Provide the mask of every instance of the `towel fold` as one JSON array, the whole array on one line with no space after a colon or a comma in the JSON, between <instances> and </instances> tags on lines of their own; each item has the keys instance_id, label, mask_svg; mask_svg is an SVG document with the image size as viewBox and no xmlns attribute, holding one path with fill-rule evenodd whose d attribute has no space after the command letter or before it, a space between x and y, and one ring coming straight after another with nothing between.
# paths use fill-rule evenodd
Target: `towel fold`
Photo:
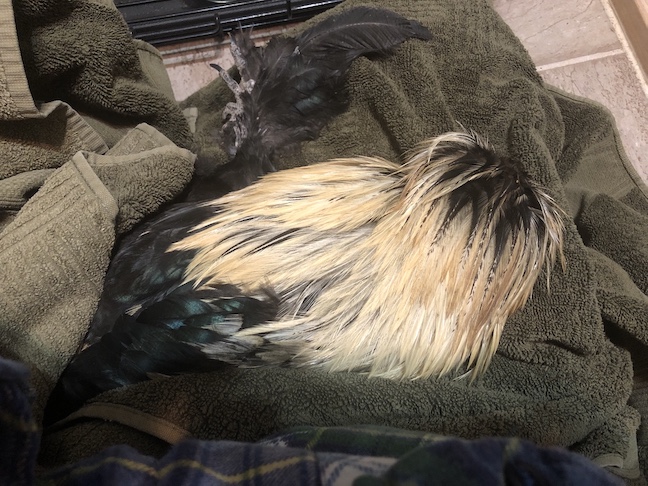
<instances>
[{"instance_id":1,"label":"towel fold","mask_svg":"<svg viewBox=\"0 0 648 486\"><path fill-rule=\"evenodd\" d=\"M46 400L57 379L83 338L96 307L115 237L114 221L118 208L113 198L82 156L77 156L57 170L0 235L0 265L3 269L0 275L0 311L2 332L0 332L0 355L20 361L30 366L37 396L34 414L39 421Z\"/></svg>"},{"instance_id":2,"label":"towel fold","mask_svg":"<svg viewBox=\"0 0 648 486\"><path fill-rule=\"evenodd\" d=\"M522 437L543 445L568 446L624 477L637 477L648 446L639 423L646 401L632 380L643 366L638 356L645 355L648 324L646 305L648 191L627 161L610 114L600 106L544 85L523 46L485 0L368 1L348 0L333 11L364 4L388 8L425 24L435 36L430 42L408 41L390 56L354 61L348 83L350 108L322 131L321 136L279 162L281 169L342 156L371 155L396 160L422 140L463 125L487 137L499 153L519 159L533 179L546 186L571 216L565 244L566 269L552 272L549 291L541 277L530 302L507 322L499 349L487 373L473 384L445 379L401 383L346 373L329 374L313 369L231 369L216 373L158 379L101 395L88 408L44 436L41 457L47 467L83 457L109 444L131 443L144 453L159 454L179 430L202 439L257 440L286 427L372 424L472 438L490 435ZM176 120L180 109L147 82L128 36L105 31L117 22L112 9L81 1L18 0L15 15L31 91L52 94L103 121L86 120L98 132L109 121L117 130L106 144L112 151L84 150L50 166L29 166L5 177L16 176L26 170L55 170L0 235L0 264L4 270L0 284L0 351L31 366L39 392L38 417L43 398L78 344L94 309L116 232L124 231L179 192L190 174L191 154L147 136L150 127L129 132L147 146L140 150L118 137L120 126L135 119L153 126L177 145L189 147L187 123ZM221 164L227 160L212 136L231 94L219 79L182 103L182 108L196 107L196 142L202 156ZM70 36L80 22L100 40L86 44ZM4 192L20 202L20 191Z\"/></svg>"},{"instance_id":3,"label":"towel fold","mask_svg":"<svg viewBox=\"0 0 648 486\"><path fill-rule=\"evenodd\" d=\"M116 237L132 228L135 224L180 194L192 176L195 155L178 145L190 146L191 140L188 124L171 96L169 81L157 51L131 38L127 27L114 6L81 0L66 2L0 0L3 28L0 45L0 153L4 154L0 168L0 293L0 355L25 363L31 371L31 382L35 390L34 418L38 424L51 388L83 339L96 307ZM167 132L166 137L146 121Z\"/></svg>"},{"instance_id":4,"label":"towel fold","mask_svg":"<svg viewBox=\"0 0 648 486\"><path fill-rule=\"evenodd\" d=\"M145 122L155 127L180 146L187 148L193 143L188 126L170 92L163 91L160 87L170 87L166 73L160 68L143 70L141 61L144 49L149 55L157 53L152 47L142 48L143 44L132 40L128 27L118 11L113 6L86 0L59 1L35 0L18 0L13 3L16 36L22 57L24 73L33 99L42 101L61 100L73 105L77 110L112 126L123 127L133 126L140 122ZM12 4L10 0L1 0L5 3Z\"/></svg>"}]
</instances>

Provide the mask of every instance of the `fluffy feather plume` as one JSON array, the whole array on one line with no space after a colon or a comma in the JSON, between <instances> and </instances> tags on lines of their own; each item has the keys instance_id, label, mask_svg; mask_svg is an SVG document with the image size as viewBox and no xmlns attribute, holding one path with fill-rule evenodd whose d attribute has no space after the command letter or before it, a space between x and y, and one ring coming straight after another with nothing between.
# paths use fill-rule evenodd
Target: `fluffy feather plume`
<instances>
[{"instance_id":1,"label":"fluffy feather plume","mask_svg":"<svg viewBox=\"0 0 648 486\"><path fill-rule=\"evenodd\" d=\"M420 24L387 10L367 7L356 7L331 16L294 38L276 37L264 47L255 47L247 31L232 34L231 50L241 79L239 84L217 65L213 65L235 95L235 102L229 103L223 111L222 144L232 161L218 169L216 175L203 183L207 185L214 184L214 180L230 189L238 189L247 185L263 174L274 171L274 161L279 154L297 146L304 141L314 139L328 122L346 109L348 101L344 91L344 86L351 63L360 56L371 54L384 54L408 39L431 39L431 33ZM203 175L210 170L201 169Z\"/></svg>"},{"instance_id":2,"label":"fluffy feather plume","mask_svg":"<svg viewBox=\"0 0 648 486\"><path fill-rule=\"evenodd\" d=\"M199 286L231 281L247 294L267 285L280 297L279 313L273 321L240 331L237 336L262 336L266 342L258 357L273 364L318 365L332 371L354 370L392 379L412 379L440 376L467 364L477 376L485 370L497 348L506 319L525 304L545 263L548 270L557 254L562 254L563 223L561 210L546 192L528 179L517 162L499 157L475 134L450 133L424 143L403 166L375 158L342 159L268 175L259 183L208 204L216 213L169 250L196 252L186 270L184 282ZM202 351L211 353L207 344Z\"/></svg>"},{"instance_id":3,"label":"fluffy feather plume","mask_svg":"<svg viewBox=\"0 0 648 486\"><path fill-rule=\"evenodd\" d=\"M68 401L79 403L101 390L139 381L153 374L211 370L225 363L240 366L278 365L318 366L330 371L353 371L390 379L409 380L436 377L468 367L474 378L486 370L497 348L506 320L526 303L543 268L548 274L558 255L562 257L564 214L546 191L530 180L518 162L499 156L474 133L447 133L424 143L401 165L377 158L341 159L269 174L254 184L216 200L178 207L154 220L120 250L109 269L106 288L90 333L98 342L77 355L58 386L69 395Z\"/></svg>"}]
</instances>

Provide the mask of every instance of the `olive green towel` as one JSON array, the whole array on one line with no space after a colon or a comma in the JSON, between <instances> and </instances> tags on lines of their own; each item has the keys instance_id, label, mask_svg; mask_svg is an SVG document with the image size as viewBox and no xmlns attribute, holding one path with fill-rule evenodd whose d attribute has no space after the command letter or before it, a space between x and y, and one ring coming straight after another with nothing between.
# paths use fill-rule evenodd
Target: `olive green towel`
<instances>
[{"instance_id":1,"label":"olive green towel","mask_svg":"<svg viewBox=\"0 0 648 486\"><path fill-rule=\"evenodd\" d=\"M361 4L390 8L429 27L435 37L429 42L409 41L388 58L356 60L348 84L351 101L350 109L331 123L316 141L306 143L301 153L285 158L282 167L311 163L337 156L377 155L396 160L422 140L462 125L487 136L500 152L519 159L538 182L547 185L575 221L567 227L566 270L553 272L549 293L540 281L529 304L508 322L498 353L486 375L471 386L462 381L436 380L399 383L349 374L329 374L307 369L233 369L224 372L156 380L103 394L73 419L45 436L44 465L73 460L104 446L128 439L154 454L163 444L190 435L208 439L254 440L285 427L300 425L326 426L371 423L469 437L496 435L527 437L539 443L567 446L628 478L639 475L638 454L648 443L640 431L637 445L638 412L627 403L648 411L633 386L633 366L629 353L607 335L629 335L645 354L648 341L648 193L626 159L610 114L601 106L566 94L543 84L523 46L485 0L369 1L348 0L335 11ZM214 142L213 131L219 125L222 108L232 97L219 79L182 103L184 108L197 107L196 139L203 155L223 164L226 156Z\"/></svg>"},{"instance_id":2,"label":"olive green towel","mask_svg":"<svg viewBox=\"0 0 648 486\"><path fill-rule=\"evenodd\" d=\"M155 127L178 145L188 148L192 141L188 126L175 102L164 89L170 86L163 69L147 69L142 61L157 51L143 43L133 41L128 28L118 11L106 1L84 0L15 0L13 6L17 42L21 51L24 74L28 81L32 97L37 102L60 100L67 102L80 112L87 115L98 124L109 124L113 127L129 128L140 122L145 122Z\"/></svg>"},{"instance_id":3,"label":"olive green towel","mask_svg":"<svg viewBox=\"0 0 648 486\"><path fill-rule=\"evenodd\" d=\"M50 391L83 338L96 307L116 236L129 230L139 221L179 195L191 179L195 155L185 148L192 142L188 124L172 95L169 81L159 53L152 48L131 38L127 27L113 5L92 1L0 0L0 227L0 355L26 363L31 369L35 394L34 415L40 418Z\"/></svg>"}]
</instances>

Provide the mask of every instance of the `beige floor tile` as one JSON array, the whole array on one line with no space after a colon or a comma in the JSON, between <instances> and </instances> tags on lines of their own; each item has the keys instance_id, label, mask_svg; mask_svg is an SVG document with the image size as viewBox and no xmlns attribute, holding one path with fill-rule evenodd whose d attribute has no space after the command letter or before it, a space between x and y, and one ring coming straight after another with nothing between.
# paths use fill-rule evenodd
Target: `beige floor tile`
<instances>
[{"instance_id":1,"label":"beige floor tile","mask_svg":"<svg viewBox=\"0 0 648 486\"><path fill-rule=\"evenodd\" d=\"M218 72L208 64L213 63L221 65L225 69L229 68L233 63L229 50L229 43L225 42L219 43L206 40L185 44L175 45L171 47L160 48L176 99L180 102L218 77Z\"/></svg>"},{"instance_id":2,"label":"beige floor tile","mask_svg":"<svg viewBox=\"0 0 648 486\"><path fill-rule=\"evenodd\" d=\"M537 65L547 64L618 49L621 45L600 0L539 0L531 1L509 0L492 0L493 7L508 24L524 45Z\"/></svg>"},{"instance_id":3,"label":"beige floor tile","mask_svg":"<svg viewBox=\"0 0 648 486\"><path fill-rule=\"evenodd\" d=\"M628 157L644 180L648 183L648 100L643 91L632 65L624 54L550 69L541 73L545 81L571 93L597 101L607 107L614 116Z\"/></svg>"}]
</instances>

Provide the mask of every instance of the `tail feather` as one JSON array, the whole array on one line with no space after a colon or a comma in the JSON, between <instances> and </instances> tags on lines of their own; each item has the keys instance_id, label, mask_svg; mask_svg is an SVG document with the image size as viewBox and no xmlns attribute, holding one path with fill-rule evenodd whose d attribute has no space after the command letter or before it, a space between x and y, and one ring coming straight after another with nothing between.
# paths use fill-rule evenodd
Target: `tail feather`
<instances>
[{"instance_id":1,"label":"tail feather","mask_svg":"<svg viewBox=\"0 0 648 486\"><path fill-rule=\"evenodd\" d=\"M360 56L375 53L384 53L403 42L413 38L424 40L430 40L432 36L428 29L416 21L409 20L389 10L369 7L357 7L327 18L313 27L307 30L297 37L297 45L302 55L319 59L325 59L340 53L344 53L345 62L350 62Z\"/></svg>"},{"instance_id":2,"label":"tail feather","mask_svg":"<svg viewBox=\"0 0 648 486\"><path fill-rule=\"evenodd\" d=\"M351 62L362 55L386 53L406 40L414 38L426 40L432 37L427 28L415 21L409 20L389 10L369 7L357 7L332 16L306 30L295 39L274 39L264 51L265 63L252 93L259 111L264 148L271 152L279 150L289 144L296 144L316 137L324 126L345 109L348 101L343 88Z\"/></svg>"},{"instance_id":3,"label":"tail feather","mask_svg":"<svg viewBox=\"0 0 648 486\"><path fill-rule=\"evenodd\" d=\"M424 26L388 10L368 7L356 7L332 16L305 31L295 38L274 38L264 48L255 48L248 32L239 32L233 36L232 53L241 77L239 85L218 66L214 66L234 93L236 100L225 108L221 139L225 151L232 157L226 167L214 169L215 177L209 177L211 183L220 180L232 190L244 187L275 168L274 161L278 155L299 146L302 142L315 139L323 128L335 117L344 112L348 104L345 85L351 62L361 55L386 53L408 39L428 40L433 36Z\"/></svg>"}]
</instances>

